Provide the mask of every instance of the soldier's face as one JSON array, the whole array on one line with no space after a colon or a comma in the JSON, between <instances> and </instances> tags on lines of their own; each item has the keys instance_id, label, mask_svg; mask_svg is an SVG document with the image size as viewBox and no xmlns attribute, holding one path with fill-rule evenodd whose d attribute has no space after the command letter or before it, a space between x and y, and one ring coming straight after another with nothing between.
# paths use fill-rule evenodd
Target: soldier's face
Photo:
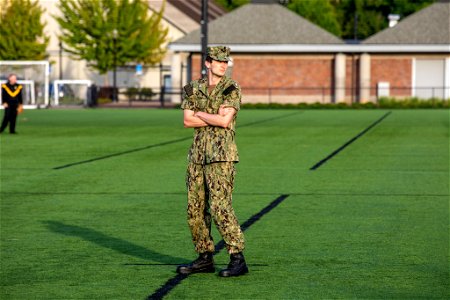
<instances>
[{"instance_id":1,"label":"soldier's face","mask_svg":"<svg viewBox=\"0 0 450 300\"><path fill-rule=\"evenodd\" d=\"M223 77L228 67L228 62L225 62L213 60L210 62L206 62L206 66L210 69L212 74L219 77Z\"/></svg>"},{"instance_id":2,"label":"soldier's face","mask_svg":"<svg viewBox=\"0 0 450 300\"><path fill-rule=\"evenodd\" d=\"M17 81L17 79L15 75L13 75L9 77L9 80L10 84L15 84Z\"/></svg>"}]
</instances>

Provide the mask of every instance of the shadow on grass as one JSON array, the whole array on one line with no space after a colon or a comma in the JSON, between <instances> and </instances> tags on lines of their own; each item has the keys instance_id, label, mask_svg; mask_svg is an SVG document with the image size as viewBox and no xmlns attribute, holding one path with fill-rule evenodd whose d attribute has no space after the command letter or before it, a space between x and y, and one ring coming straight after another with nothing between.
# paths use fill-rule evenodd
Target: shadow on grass
<instances>
[{"instance_id":1,"label":"shadow on grass","mask_svg":"<svg viewBox=\"0 0 450 300\"><path fill-rule=\"evenodd\" d=\"M65 235L67 236L78 237L103 247L128 255L147 260L156 261L162 264L179 264L187 262L187 260L182 258L172 256L160 253L146 248L121 239L107 235L93 229L72 225L65 224L57 221L42 221L50 231Z\"/></svg>"}]
</instances>

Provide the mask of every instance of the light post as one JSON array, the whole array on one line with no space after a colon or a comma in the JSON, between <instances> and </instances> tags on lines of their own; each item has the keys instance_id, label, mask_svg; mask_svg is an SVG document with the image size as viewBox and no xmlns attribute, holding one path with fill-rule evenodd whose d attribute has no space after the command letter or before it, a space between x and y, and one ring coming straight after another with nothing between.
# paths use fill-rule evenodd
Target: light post
<instances>
[{"instance_id":1,"label":"light post","mask_svg":"<svg viewBox=\"0 0 450 300\"><path fill-rule=\"evenodd\" d=\"M113 89L112 100L113 102L117 102L118 101L117 92L117 53L116 48L118 32L115 28L113 31Z\"/></svg>"},{"instance_id":2,"label":"light post","mask_svg":"<svg viewBox=\"0 0 450 300\"><path fill-rule=\"evenodd\" d=\"M63 76L62 58L63 46L62 41L59 41L59 79L62 80Z\"/></svg>"},{"instance_id":3,"label":"light post","mask_svg":"<svg viewBox=\"0 0 450 300\"><path fill-rule=\"evenodd\" d=\"M208 34L208 0L202 0L202 4L201 25L201 69L200 67L202 77L206 77L206 69L205 62L207 54Z\"/></svg>"}]
</instances>

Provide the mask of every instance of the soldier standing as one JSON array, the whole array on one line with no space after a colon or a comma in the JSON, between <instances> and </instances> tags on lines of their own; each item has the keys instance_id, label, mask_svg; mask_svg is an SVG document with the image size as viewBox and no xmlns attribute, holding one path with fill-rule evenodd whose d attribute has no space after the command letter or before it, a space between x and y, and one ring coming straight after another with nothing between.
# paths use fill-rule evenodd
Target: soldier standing
<instances>
[{"instance_id":1,"label":"soldier standing","mask_svg":"<svg viewBox=\"0 0 450 300\"><path fill-rule=\"evenodd\" d=\"M241 95L240 88L235 81L225 75L228 65L230 51L228 47L221 46L217 47L209 47L205 64L207 68L207 77L193 81L184 87L183 101L181 107L184 111L184 127L189 128L194 128L194 139L188 155L189 160L186 179L188 194L188 203L187 207L188 221L196 251L200 256L191 263L178 266L177 272L183 274L215 272L213 257L214 251L214 244L211 234L211 219L214 221L226 245L230 258L230 262L227 268L220 271L219 275L223 277L238 276L247 273L248 269L242 252L244 248L244 237L232 206L232 193L234 185L235 165L239 160L235 139L235 133L236 115L240 108Z\"/></svg>"},{"instance_id":2,"label":"soldier standing","mask_svg":"<svg viewBox=\"0 0 450 300\"><path fill-rule=\"evenodd\" d=\"M22 85L17 84L17 78L15 74L10 74L8 77L8 81L6 84L2 84L1 93L2 91L2 104L5 111L3 120L0 129L1 134L9 124L9 130L11 134L16 134L15 128L16 124L17 114L22 111Z\"/></svg>"}]
</instances>

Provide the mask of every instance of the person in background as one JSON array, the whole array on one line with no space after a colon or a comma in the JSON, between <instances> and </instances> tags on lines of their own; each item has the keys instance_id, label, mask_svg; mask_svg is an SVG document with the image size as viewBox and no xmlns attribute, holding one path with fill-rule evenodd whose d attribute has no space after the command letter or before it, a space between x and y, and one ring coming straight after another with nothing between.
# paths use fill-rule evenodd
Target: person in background
<instances>
[{"instance_id":1,"label":"person in background","mask_svg":"<svg viewBox=\"0 0 450 300\"><path fill-rule=\"evenodd\" d=\"M15 128L16 124L17 115L21 113L23 110L22 102L23 104L22 93L22 85L17 83L17 76L14 74L10 74L8 77L8 81L6 84L2 84L1 88L2 98L2 104L4 108L4 117L0 129L0 134L4 131L9 123L9 130L11 134L16 134Z\"/></svg>"}]
</instances>

